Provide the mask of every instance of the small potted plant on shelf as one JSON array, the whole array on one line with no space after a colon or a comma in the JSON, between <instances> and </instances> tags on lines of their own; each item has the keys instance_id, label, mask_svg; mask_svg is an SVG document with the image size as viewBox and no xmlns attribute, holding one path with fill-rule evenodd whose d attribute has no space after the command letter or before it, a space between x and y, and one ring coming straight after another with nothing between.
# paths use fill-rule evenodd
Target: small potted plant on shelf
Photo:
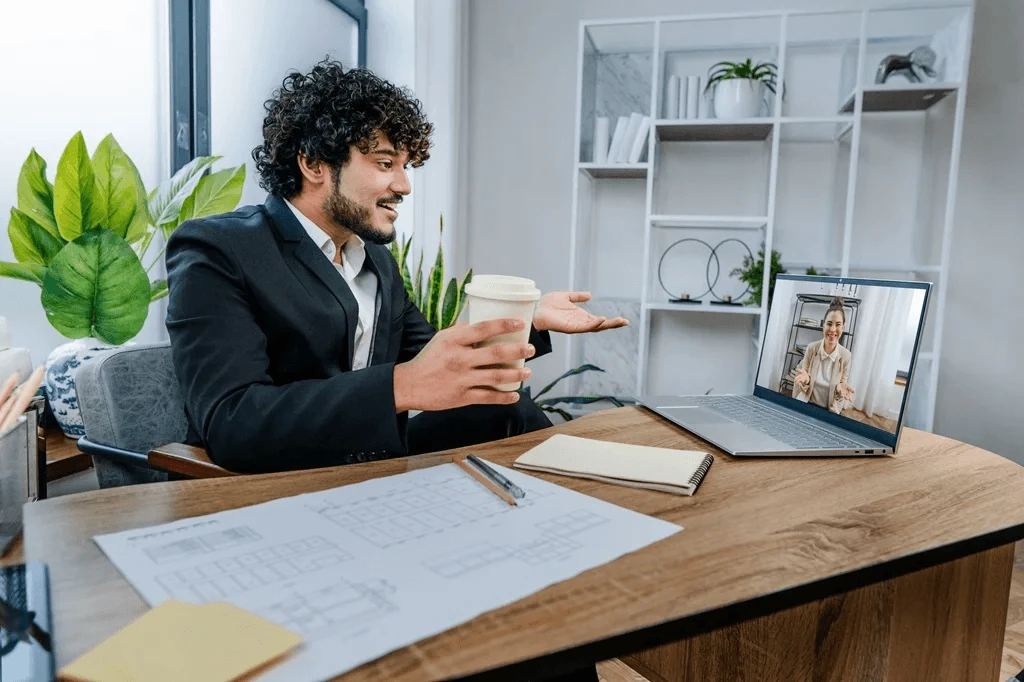
<instances>
[{"instance_id":1,"label":"small potted plant on shelf","mask_svg":"<svg viewBox=\"0 0 1024 682\"><path fill-rule=\"evenodd\" d=\"M198 157L147 194L137 168L112 135L103 138L90 157L82 133L73 135L59 160L52 184L47 177L47 163L33 148L23 164L17 184L17 207L11 209L8 232L16 262L0 262L0 276L32 282L41 288L40 302L50 324L71 342L59 346L47 356L44 387L51 410L65 434L74 438L85 435L73 380L82 361L101 351L128 342L142 330L151 303L167 295L167 282L163 279L150 280L149 271L163 258L163 245L155 256L146 255L158 234L164 242L182 221L233 210L240 200L245 174L245 165L208 173L217 156Z\"/></svg>"},{"instance_id":2,"label":"small potted plant on shelf","mask_svg":"<svg viewBox=\"0 0 1024 682\"><path fill-rule=\"evenodd\" d=\"M723 61L713 65L709 71L706 91L712 93L715 117L721 119L740 119L758 117L762 104L766 102L766 90L774 94L776 90L777 68L775 64L768 62L755 63L749 58L742 62Z\"/></svg>"}]
</instances>

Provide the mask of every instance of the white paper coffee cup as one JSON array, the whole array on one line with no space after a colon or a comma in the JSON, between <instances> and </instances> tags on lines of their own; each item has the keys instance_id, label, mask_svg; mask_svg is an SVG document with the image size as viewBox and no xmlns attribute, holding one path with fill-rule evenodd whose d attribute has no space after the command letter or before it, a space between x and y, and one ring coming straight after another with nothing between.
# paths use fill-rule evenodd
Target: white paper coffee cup
<instances>
[{"instance_id":1,"label":"white paper coffee cup","mask_svg":"<svg viewBox=\"0 0 1024 682\"><path fill-rule=\"evenodd\" d=\"M484 347L501 343L524 344L528 342L535 309L541 293L533 280L511 276L497 275L474 275L466 287L469 323L474 324L492 319L517 318L524 320L525 328L519 332L496 336L481 343L477 347ZM514 391L520 388L522 382L516 382L494 386L497 390ZM516 361L501 363L502 368L523 368L526 359Z\"/></svg>"}]
</instances>

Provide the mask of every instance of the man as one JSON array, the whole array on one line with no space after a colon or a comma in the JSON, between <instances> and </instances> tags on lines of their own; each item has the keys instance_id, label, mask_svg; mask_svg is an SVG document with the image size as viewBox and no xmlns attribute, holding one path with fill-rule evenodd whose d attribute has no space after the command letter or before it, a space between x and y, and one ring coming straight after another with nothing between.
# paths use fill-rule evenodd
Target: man
<instances>
[{"instance_id":1,"label":"man","mask_svg":"<svg viewBox=\"0 0 1024 682\"><path fill-rule=\"evenodd\" d=\"M550 352L549 331L575 333L623 327L625 320L595 317L574 304L590 299L587 293L555 292L539 301L529 345L499 344L485 348L473 347L483 340L521 328L522 321L501 320L434 331L406 294L398 268L385 245L394 239L398 205L411 190L407 170L428 160L431 130L419 104L404 91L362 69L344 71L338 62L324 61L307 74L291 73L266 107L263 144L252 152L268 201L228 214L186 222L174 232L167 249L169 300L167 320L175 369L183 392L189 424L188 442L205 446L213 462L236 472L261 472L319 467L434 451L491 440L551 426L541 410L515 392L501 392L488 387L529 379L530 369L499 369L493 365ZM409 420L410 409L424 412Z\"/></svg>"}]
</instances>

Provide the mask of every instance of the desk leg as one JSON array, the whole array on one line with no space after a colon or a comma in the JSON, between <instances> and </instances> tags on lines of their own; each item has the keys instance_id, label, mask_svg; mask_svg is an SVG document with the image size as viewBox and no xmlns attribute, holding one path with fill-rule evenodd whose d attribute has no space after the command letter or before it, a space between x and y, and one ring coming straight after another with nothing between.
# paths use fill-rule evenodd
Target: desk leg
<instances>
[{"instance_id":1,"label":"desk leg","mask_svg":"<svg viewBox=\"0 0 1024 682\"><path fill-rule=\"evenodd\" d=\"M740 679L768 682L996 682L999 674L1014 554L1011 544L881 583L622 658L625 663L653 682L735 682Z\"/></svg>"}]
</instances>

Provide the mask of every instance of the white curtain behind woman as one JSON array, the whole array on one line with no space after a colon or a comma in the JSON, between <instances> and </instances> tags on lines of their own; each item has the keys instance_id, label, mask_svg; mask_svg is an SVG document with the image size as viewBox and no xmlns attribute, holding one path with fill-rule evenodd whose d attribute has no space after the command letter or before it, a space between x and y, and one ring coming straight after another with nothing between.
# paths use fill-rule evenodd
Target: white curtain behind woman
<instances>
[{"instance_id":1,"label":"white curtain behind woman","mask_svg":"<svg viewBox=\"0 0 1024 682\"><path fill-rule=\"evenodd\" d=\"M778 391L785 360L794 310L796 303L796 293L793 281L776 281L772 302L773 309L769 318L765 336L761 367L758 373L757 384L763 387Z\"/></svg>"},{"instance_id":2,"label":"white curtain behind woman","mask_svg":"<svg viewBox=\"0 0 1024 682\"><path fill-rule=\"evenodd\" d=\"M901 347L914 290L866 286L861 288L861 302L857 315L849 381L849 385L855 389L854 406L869 416L879 415L890 418L894 395L896 374L899 368Z\"/></svg>"}]
</instances>

